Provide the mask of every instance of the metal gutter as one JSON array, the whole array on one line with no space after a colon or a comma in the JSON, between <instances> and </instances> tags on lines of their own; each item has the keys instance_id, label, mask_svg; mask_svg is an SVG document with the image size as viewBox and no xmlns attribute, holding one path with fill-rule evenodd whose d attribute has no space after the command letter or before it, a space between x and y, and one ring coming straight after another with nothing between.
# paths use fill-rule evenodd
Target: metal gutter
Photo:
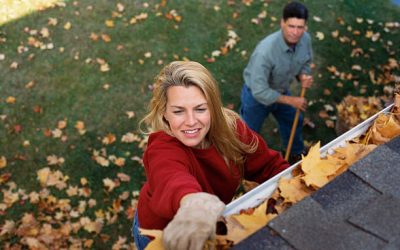
<instances>
[{"instance_id":1,"label":"metal gutter","mask_svg":"<svg viewBox=\"0 0 400 250\"><path fill-rule=\"evenodd\" d=\"M300 161L291 166L287 169L248 192L242 196L231 202L226 206L223 216L227 216L233 214L237 214L243 209L252 208L258 206L262 202L271 196L277 187L279 179L282 177L289 178L293 178L291 173L294 168L302 162ZM373 122L380 114L389 112L393 105L393 104L385 108L350 130L336 138L332 141L320 148L321 155L329 154L333 153L333 149L342 146L344 146L346 142L359 136L366 132Z\"/></svg>"}]
</instances>

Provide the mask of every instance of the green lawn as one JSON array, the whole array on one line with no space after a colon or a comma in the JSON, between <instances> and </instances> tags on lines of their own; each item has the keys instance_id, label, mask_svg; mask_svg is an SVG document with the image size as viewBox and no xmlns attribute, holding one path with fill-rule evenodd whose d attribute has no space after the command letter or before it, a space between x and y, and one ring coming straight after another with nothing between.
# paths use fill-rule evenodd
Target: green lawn
<instances>
[{"instance_id":1,"label":"green lawn","mask_svg":"<svg viewBox=\"0 0 400 250\"><path fill-rule=\"evenodd\" d=\"M17 248L22 245L39 248L45 245L50 249L72 246L96 249L124 249L134 247L130 234L130 224L140 188L145 179L140 159L145 138L138 132L137 123L145 113L151 93L152 80L163 66L172 60L193 60L204 64L214 75L220 85L224 104L237 110L240 104L241 74L254 47L265 35L278 29L283 1L238 0L210 1L178 0L174 1L83 0L73 1L45 10L38 11L0 26L0 202L0 249ZM400 70L398 64L400 29L398 21L400 10L388 1L346 0L319 1L306 0L310 11L309 30L312 36L315 59L315 85L306 95L311 105L305 116L315 124L315 128L304 127L304 137L309 145L321 140L322 146L336 137L334 128L327 126L337 115L334 107L350 94L357 96L382 96L384 87L393 87ZM282 150L275 123L272 119L263 128L262 134L273 149ZM215 56L227 42L230 46L226 54ZM321 118L320 111L328 113L328 117ZM370 72L378 83L372 84ZM293 88L295 93L299 90L296 84ZM336 66L336 74L331 67Z\"/></svg>"}]
</instances>

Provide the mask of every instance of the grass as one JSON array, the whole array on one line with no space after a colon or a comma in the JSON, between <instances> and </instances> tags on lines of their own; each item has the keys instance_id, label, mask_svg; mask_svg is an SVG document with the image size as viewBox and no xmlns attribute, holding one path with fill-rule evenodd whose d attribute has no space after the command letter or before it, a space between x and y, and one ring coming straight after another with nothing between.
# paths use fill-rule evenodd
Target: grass
<instances>
[{"instance_id":1,"label":"grass","mask_svg":"<svg viewBox=\"0 0 400 250\"><path fill-rule=\"evenodd\" d=\"M138 142L128 143L121 142L122 136L130 132L138 134L137 123L144 114L150 97L153 78L165 64L173 60L190 59L204 64L213 74L220 85L224 104L239 109L242 72L257 42L278 28L282 3L278 1L130 1L124 0L118 1L124 8L118 10L116 2L104 0L86 0L82 1L66 1L64 5L36 12L3 24L0 29L0 157L7 160L6 166L0 169L0 227L3 233L8 220L15 222L15 228L20 228L25 223L22 219L25 213L33 213L41 226L47 221L55 230L65 223L75 223L85 216L92 221L101 217L104 222L102 230L96 233L83 229L70 233L71 237L94 249L133 247L130 235L131 214L125 212L135 208L138 192L145 179L142 165L135 159L143 154ZM306 4L310 10L309 31L312 35L316 67L314 71L316 86L305 94L313 103L305 115L315 123L315 128L304 127L304 137L309 144L319 141L324 145L336 137L334 129L326 126L326 121L337 115L334 111L329 111L330 118L323 119L318 115L327 104L333 107L349 94L361 96L382 95L384 85L372 85L368 70L375 69L376 75L382 75L389 58L398 58L399 27L385 29L385 23L396 21L400 11L388 1L344 0L321 1L307 0ZM66 190L41 186L37 178L37 171L46 167L65 175ZM92 199L98 201L95 206L80 210L77 217L70 217L70 210L62 210L49 201L52 194L57 200L70 198L72 210L80 208L78 203ZM235 46L224 56L215 57L215 62L211 63L206 60L229 39L228 30L233 30L239 37ZM265 123L262 134L272 148L282 150L273 119ZM0 234L2 249L16 247L26 235L18 230ZM115 156L125 159L125 165L121 167L112 163L107 167L100 166L93 158L93 150L103 150L105 157ZM72 186L91 188L90 197L68 195L66 189ZM32 203L23 195L43 191L46 187L51 195L43 195L40 203ZM353 79L342 79L326 70L328 66L336 66L338 71L353 74ZM66 160L60 166L48 164L47 158L50 154ZM67 121L66 127L61 129L63 138L54 137L59 121ZM342 43L330 33L336 30L351 41ZM81 136L75 126L78 121L84 121L86 133ZM104 72L100 71L99 58L105 60L111 70ZM111 191L102 183L107 177L117 186ZM366 36L367 30L381 35L376 42ZM102 142L109 134L115 135L116 141L109 145ZM252 22L264 9L267 13L266 18L260 18L258 26ZM129 182L122 182L117 173L124 173L132 178ZM363 48L363 55L350 57L354 48ZM19 201L9 201L8 191L17 195ZM315 32L324 32L324 40L318 40ZM49 36L39 35L43 28L49 29ZM49 25L49 18L57 18L57 25ZM356 63L362 67L362 71L351 70ZM135 117L129 118L126 111L134 111ZM398 75L400 68L392 68L392 74ZM109 28L105 22L111 20L115 26ZM65 215L60 219L55 219L58 211ZM117 245L119 237L125 237L126 241ZM72 246L71 240L65 240L62 244ZM83 185L80 178L86 178L89 184ZM100 35L107 35L111 40L107 42ZM331 95L324 95L324 89L331 90ZM147 18L138 18L141 13L147 13ZM129 194L128 198L121 196L126 190ZM98 36L97 40L89 38L94 34ZM29 44L33 37L38 42ZM385 85L394 86L393 80ZM360 35L354 35L355 30L360 31ZM26 86L33 80L33 87ZM40 46L51 46L41 50ZM71 28L65 28L69 21ZM338 87L340 81L344 87Z\"/></svg>"}]
</instances>

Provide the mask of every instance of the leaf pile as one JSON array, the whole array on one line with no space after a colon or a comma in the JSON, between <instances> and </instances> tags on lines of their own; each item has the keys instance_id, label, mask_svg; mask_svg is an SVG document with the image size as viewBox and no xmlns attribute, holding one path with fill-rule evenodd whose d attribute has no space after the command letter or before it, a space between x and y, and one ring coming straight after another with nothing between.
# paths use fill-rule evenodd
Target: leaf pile
<instances>
[{"instance_id":1,"label":"leaf pile","mask_svg":"<svg viewBox=\"0 0 400 250\"><path fill-rule=\"evenodd\" d=\"M371 143L379 145L387 142L391 139L395 137L400 135L400 94L396 94L393 108L389 115L382 114L377 117L372 125L367 132L364 139L365 143Z\"/></svg>"},{"instance_id":2,"label":"leaf pile","mask_svg":"<svg viewBox=\"0 0 400 250\"><path fill-rule=\"evenodd\" d=\"M326 127L335 129L337 135L341 134L350 129L381 109L382 103L387 101L386 92L392 90L394 84L399 82L400 78L400 68L398 60L398 48L395 41L388 34L398 34L399 26L399 22L380 22L370 18L356 17L355 22L351 23L343 17L338 15L335 26L327 26L332 29L324 32L316 31L315 36L319 41L317 42L337 46L341 51L337 56L343 58L337 60L337 62L325 67L325 71L330 79L328 86L324 86L322 95L326 96L330 96L336 99L336 104L326 103L322 100L312 100L311 103L322 102L324 109L320 110L316 114L325 121ZM384 53L389 56L383 60L377 58ZM314 20L324 24L324 20L314 17ZM336 110L332 107L336 106Z\"/></svg>"},{"instance_id":3,"label":"leaf pile","mask_svg":"<svg viewBox=\"0 0 400 250\"><path fill-rule=\"evenodd\" d=\"M344 98L340 104L336 105L338 116L336 128L339 134L340 134L352 128L358 124L365 120L382 109L382 102L380 98L374 97L357 97L349 95Z\"/></svg>"}]
</instances>

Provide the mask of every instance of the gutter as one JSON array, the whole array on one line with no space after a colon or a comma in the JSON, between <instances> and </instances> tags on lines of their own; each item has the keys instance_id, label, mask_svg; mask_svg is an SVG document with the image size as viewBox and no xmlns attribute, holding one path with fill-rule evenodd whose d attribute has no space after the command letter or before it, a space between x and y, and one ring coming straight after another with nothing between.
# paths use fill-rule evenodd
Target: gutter
<instances>
[{"instance_id":1,"label":"gutter","mask_svg":"<svg viewBox=\"0 0 400 250\"><path fill-rule=\"evenodd\" d=\"M234 200L227 205L224 211L223 216L228 216L234 214L239 214L241 210L256 207L271 196L277 187L278 186L278 182L281 177L289 178L293 177L291 173L293 169L301 163L300 161L291 166L287 169L275 176L256 187L242 196ZM348 131L322 147L320 149L321 156L328 154L332 154L334 149L341 146L345 146L346 141L356 138L361 135L364 134L373 123L376 118L381 114L390 112L390 111L394 104L392 104L377 113Z\"/></svg>"}]
</instances>

